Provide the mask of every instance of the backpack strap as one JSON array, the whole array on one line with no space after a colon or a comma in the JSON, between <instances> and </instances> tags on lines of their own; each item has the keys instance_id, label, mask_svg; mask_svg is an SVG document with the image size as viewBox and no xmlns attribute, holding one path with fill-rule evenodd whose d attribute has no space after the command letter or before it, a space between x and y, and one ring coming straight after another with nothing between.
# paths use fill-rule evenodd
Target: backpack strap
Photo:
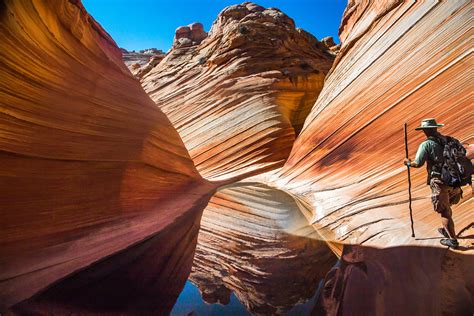
<instances>
[{"instance_id":1,"label":"backpack strap","mask_svg":"<svg viewBox=\"0 0 474 316\"><path fill-rule=\"evenodd\" d=\"M428 139L431 140L444 147L446 144L447 143L450 141L449 136L446 136L447 141L446 142L440 137L433 136L429 136Z\"/></svg>"}]
</instances>

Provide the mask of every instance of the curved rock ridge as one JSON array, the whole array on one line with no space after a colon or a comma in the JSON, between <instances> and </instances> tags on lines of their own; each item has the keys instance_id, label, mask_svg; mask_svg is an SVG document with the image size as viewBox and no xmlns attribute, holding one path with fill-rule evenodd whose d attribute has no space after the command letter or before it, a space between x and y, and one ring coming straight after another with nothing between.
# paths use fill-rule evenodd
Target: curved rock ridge
<instances>
[{"instance_id":1,"label":"curved rock ridge","mask_svg":"<svg viewBox=\"0 0 474 316\"><path fill-rule=\"evenodd\" d=\"M293 20L276 8L266 9L250 2L225 8L214 23L207 37L200 42L192 39L205 37L200 30L201 37L193 35L193 25L177 29L174 46L163 61L141 79L145 90L167 115L180 134L197 168L203 177L210 180L227 180L236 179L281 166L288 156L296 135L300 130L304 120L322 88L325 75L331 66L333 57L321 43L309 33L295 27Z\"/></svg>"},{"instance_id":2,"label":"curved rock ridge","mask_svg":"<svg viewBox=\"0 0 474 316\"><path fill-rule=\"evenodd\" d=\"M90 315L168 315L176 301L191 270L197 239L202 211L210 198L206 196L197 202L195 207L172 222L157 234L137 244L127 248L92 265L55 284L31 298L16 305L12 309L15 314L22 315L67 315L71 314ZM147 228L142 221L128 221L128 225L141 229ZM149 216L144 220L150 220Z\"/></svg>"},{"instance_id":3,"label":"curved rock ridge","mask_svg":"<svg viewBox=\"0 0 474 316\"><path fill-rule=\"evenodd\" d=\"M96 261L157 234L186 214L199 216L214 188L200 177L179 136L167 118L147 95L122 62L120 50L111 38L88 14L79 1L2 1L0 8L0 109L0 310L29 297L54 282ZM185 232L191 226L191 221L172 233ZM165 260L161 271L174 268ZM156 278L163 282L158 272Z\"/></svg>"},{"instance_id":4,"label":"curved rock ridge","mask_svg":"<svg viewBox=\"0 0 474 316\"><path fill-rule=\"evenodd\" d=\"M312 224L342 259L342 264L327 275L318 312L329 314L407 314L433 315L468 314L473 310L472 289L474 285L474 272L469 268L474 262L472 237L474 232L472 187L464 187L464 198L452 209L460 245L457 251L440 248L439 239L440 216L433 211L425 169L412 169L412 182L414 225L417 238L411 238L408 198L407 170L401 163L405 157L403 123L408 122L409 154L413 158L419 143L424 139L423 133L414 130L422 118L433 117L447 125L439 131L454 136L471 147L474 140L470 72L472 61L470 42L470 1L350 1L342 22L341 32L342 46L334 65L326 78L325 85L305 123L288 160L282 169L264 177L270 184L290 192L300 200L299 206L306 212L312 212Z\"/></svg>"},{"instance_id":5,"label":"curved rock ridge","mask_svg":"<svg viewBox=\"0 0 474 316\"><path fill-rule=\"evenodd\" d=\"M313 211L313 223L328 240L384 247L411 243L440 246L438 239L416 240L411 238L408 204L407 170L401 163L405 157L403 123L408 122L409 154L413 159L418 146L426 136L415 129L423 118L434 117L446 125L441 132L472 144L474 140L472 103L470 97L473 86L470 77L472 58L469 36L470 1L379 1L375 2L351 1L343 19L341 31L342 45L337 62L326 79L324 88L306 121L303 129L284 168L274 176L272 181L306 200ZM426 184L426 170L412 169L413 211L417 236L429 237L437 236L436 228L441 225L439 215L433 212L429 188ZM464 187L464 198L454 208L454 220L458 231L472 223L472 187ZM463 246L470 247L469 240L462 240Z\"/></svg>"},{"instance_id":6,"label":"curved rock ridge","mask_svg":"<svg viewBox=\"0 0 474 316\"><path fill-rule=\"evenodd\" d=\"M335 263L336 258L324 243L299 210L297 204L289 194L262 184L241 182L223 188L214 195L203 213L194 262L190 279L200 289L203 299L209 303L228 304L233 291L239 300L254 315L281 315L296 305L307 302L315 293L319 282Z\"/></svg>"}]
</instances>

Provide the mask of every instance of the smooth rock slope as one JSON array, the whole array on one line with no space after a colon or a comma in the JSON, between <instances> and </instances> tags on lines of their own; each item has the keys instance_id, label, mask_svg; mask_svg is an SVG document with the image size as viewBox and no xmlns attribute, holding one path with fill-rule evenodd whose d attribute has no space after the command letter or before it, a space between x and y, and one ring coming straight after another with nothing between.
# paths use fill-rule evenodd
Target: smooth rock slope
<instances>
[{"instance_id":1,"label":"smooth rock slope","mask_svg":"<svg viewBox=\"0 0 474 316\"><path fill-rule=\"evenodd\" d=\"M422 118L433 117L447 125L439 131L452 136L467 144L474 143L472 102L469 97L473 87L470 72L472 57L469 41L469 1L383 1L370 3L363 1L351 1L344 15L341 28L342 47L323 89L309 116L285 166L273 179L278 187L282 187L305 199L314 210L313 225L330 240L384 246L398 245L412 242L408 215L407 172L402 163L405 156L403 123L408 122L409 156L413 159L418 146L425 138L423 133L415 130ZM439 215L432 210L429 188L426 184L426 171L422 168L412 170L415 228L419 236L430 236L440 222ZM472 223L472 189L464 186L464 196L460 204L455 206L454 219L459 231Z\"/></svg>"},{"instance_id":2,"label":"smooth rock slope","mask_svg":"<svg viewBox=\"0 0 474 316\"><path fill-rule=\"evenodd\" d=\"M123 63L121 52L109 35L97 24L78 1L1 1L0 13L0 172L0 310L31 296L58 280L101 259L158 234L170 225L182 224L172 234L184 234L194 225L214 188L200 177L179 136L167 118L147 95ZM166 284L167 270L181 271L176 284L183 286L194 255L190 250L186 264L173 266L173 261L158 260L154 278L158 289ZM174 256L172 249L163 249L162 256Z\"/></svg>"},{"instance_id":3,"label":"smooth rock slope","mask_svg":"<svg viewBox=\"0 0 474 316\"><path fill-rule=\"evenodd\" d=\"M407 170L402 164L405 155L403 123L408 122L409 153L413 159L419 143L424 140L424 134L414 130L422 118L433 117L446 125L440 132L457 137L468 146L474 142L471 71L473 49L470 43L472 6L470 1L358 1L349 1L340 29L342 44L334 65L326 78L325 85L302 130L284 167L266 179L280 189L287 190L303 201L303 209L312 212L311 223L342 259L343 264L328 274L323 292L325 313L368 315L372 314L465 315L473 312L474 271L468 268L474 264L472 187L464 187L464 196L459 204L453 207L453 215L461 246L455 253L439 244L440 236L436 230L441 224L439 215L433 211L425 169L412 169L413 203L416 238L411 238L408 199Z\"/></svg>"}]
</instances>

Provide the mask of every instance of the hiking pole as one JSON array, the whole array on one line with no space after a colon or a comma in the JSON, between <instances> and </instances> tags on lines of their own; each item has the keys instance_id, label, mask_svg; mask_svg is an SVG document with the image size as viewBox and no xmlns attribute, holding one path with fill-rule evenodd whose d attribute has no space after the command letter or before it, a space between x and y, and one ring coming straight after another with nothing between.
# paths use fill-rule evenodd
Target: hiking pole
<instances>
[{"instance_id":1,"label":"hiking pole","mask_svg":"<svg viewBox=\"0 0 474 316\"><path fill-rule=\"evenodd\" d=\"M411 166L407 165L408 179L408 183L409 203L409 208L411 224L412 237L415 237L414 228L414 224L412 212L412 210L411 185L410 167ZM405 123L404 126L405 146L405 150L407 160L408 158L408 147L407 128L407 123Z\"/></svg>"}]
</instances>

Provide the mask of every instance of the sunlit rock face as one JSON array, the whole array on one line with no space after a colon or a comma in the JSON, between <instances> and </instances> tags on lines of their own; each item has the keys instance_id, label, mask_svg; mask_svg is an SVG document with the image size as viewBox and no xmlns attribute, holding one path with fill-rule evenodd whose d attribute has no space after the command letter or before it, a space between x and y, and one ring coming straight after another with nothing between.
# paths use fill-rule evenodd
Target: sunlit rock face
<instances>
[{"instance_id":1,"label":"sunlit rock face","mask_svg":"<svg viewBox=\"0 0 474 316\"><path fill-rule=\"evenodd\" d=\"M207 35L195 24L177 29L173 48L166 57L142 79L142 85L152 98L168 116L180 134L198 170L206 179L219 180L229 180L281 166L288 156L295 138L321 89L325 75L331 66L334 57L312 35L295 27L293 20L277 9L267 9L251 3L227 7L221 12Z\"/></svg>"},{"instance_id":2,"label":"sunlit rock face","mask_svg":"<svg viewBox=\"0 0 474 316\"><path fill-rule=\"evenodd\" d=\"M422 118L433 117L447 125L439 131L469 144L474 141L470 73L472 57L469 41L470 27L470 1L350 1L341 26L342 46L321 93L304 126L283 169L266 178L273 185L288 191L305 202L300 205L313 214L312 224L346 263L327 275L321 307L323 313L368 315L375 314L437 315L470 314L474 308L472 293L474 273L471 268L474 263L472 237L474 233L472 187L464 187L464 198L452 210L460 245L458 251L448 250L439 244L440 235L435 229L441 226L440 216L433 211L425 169L412 169L413 208L416 238L411 238L408 198L407 170L402 164L405 155L403 123L408 122L409 154L413 158L419 143L425 139L423 133L414 130ZM355 245L342 247L341 243Z\"/></svg>"},{"instance_id":3,"label":"sunlit rock face","mask_svg":"<svg viewBox=\"0 0 474 316\"><path fill-rule=\"evenodd\" d=\"M415 240L411 238L408 204L408 189L407 172L401 161L405 158L403 123L408 122L409 154L413 159L418 146L425 138L424 133L414 130L422 118L433 117L446 125L440 132L454 136L463 142L472 143L474 139L472 131L473 124L470 71L473 56L469 53L470 1L350 1L343 18L341 28L342 47L333 67L325 82L324 88L311 112L284 168L273 179L277 186L290 190L307 201L313 210L313 223L328 240L382 246L389 246L411 243L440 246L437 239ZM429 188L426 184L426 170L412 168L413 211L417 236L429 237L437 236L435 229L441 225L439 215L432 211ZM464 198L454 208L454 219L458 232L472 222L472 189L464 186ZM470 246L468 241L462 241L464 246Z\"/></svg>"},{"instance_id":4,"label":"sunlit rock face","mask_svg":"<svg viewBox=\"0 0 474 316\"><path fill-rule=\"evenodd\" d=\"M120 50L109 36L86 12L78 1L2 1L0 8L0 98L1 102L0 127L0 308L7 307L29 297L58 280L103 258L158 234L171 224L181 221L182 225L171 234L185 234L204 207L213 188L199 176L178 134L164 114L158 109L123 63ZM164 261L161 271L178 268ZM156 272L162 286L164 276ZM182 222L185 215L191 217L187 222Z\"/></svg>"},{"instance_id":5,"label":"sunlit rock face","mask_svg":"<svg viewBox=\"0 0 474 316\"><path fill-rule=\"evenodd\" d=\"M228 304L231 292L235 293L240 302L254 315L280 315L294 306L305 302L315 294L319 282L335 262L336 258L314 230L300 211L297 204L292 197L284 192L256 183L238 183L218 191L212 198L203 214L194 263L190 279L200 290L205 301L209 303Z\"/></svg>"},{"instance_id":6,"label":"sunlit rock face","mask_svg":"<svg viewBox=\"0 0 474 316\"><path fill-rule=\"evenodd\" d=\"M162 60L165 56L164 52L155 48L146 49L138 51L128 51L122 48L121 50L122 54L122 58L125 64L136 78L142 78L146 74Z\"/></svg>"}]
</instances>

